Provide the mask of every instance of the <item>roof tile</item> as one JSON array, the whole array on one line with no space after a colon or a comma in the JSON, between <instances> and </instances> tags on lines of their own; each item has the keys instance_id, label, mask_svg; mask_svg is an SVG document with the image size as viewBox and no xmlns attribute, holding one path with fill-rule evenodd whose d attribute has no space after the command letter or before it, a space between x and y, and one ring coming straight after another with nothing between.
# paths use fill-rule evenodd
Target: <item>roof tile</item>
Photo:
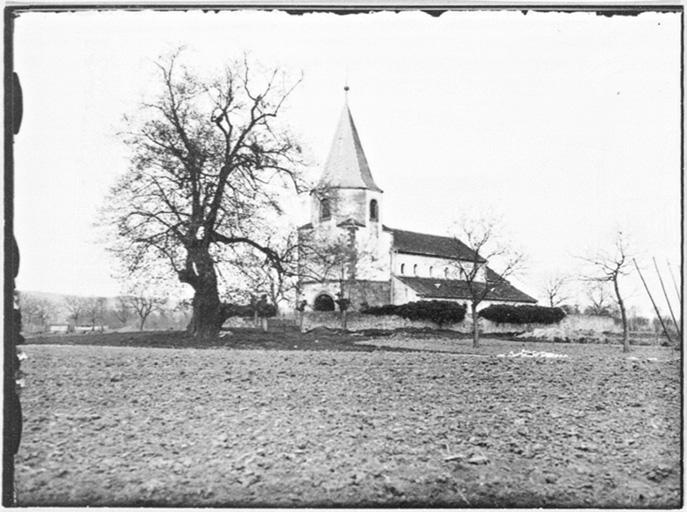
<instances>
[{"instance_id":1,"label":"roof tile","mask_svg":"<svg viewBox=\"0 0 687 512\"><path fill-rule=\"evenodd\" d=\"M385 226L386 230L391 232L393 236L393 247L397 252L457 259L471 261L475 261L475 253L467 246L462 242L456 238L408 231L389 228ZM478 257L477 262L485 262L484 258Z\"/></svg>"},{"instance_id":2,"label":"roof tile","mask_svg":"<svg viewBox=\"0 0 687 512\"><path fill-rule=\"evenodd\" d=\"M418 277L402 276L396 275L395 277L415 291L420 297L430 299L464 299L469 300L471 297L467 281ZM488 275L495 276L501 281L495 288L486 295L485 300L497 300L519 302L535 303L538 301L511 285L507 280L499 278L497 274L488 268ZM479 294L484 290L485 283L474 282L473 285Z\"/></svg>"}]
</instances>

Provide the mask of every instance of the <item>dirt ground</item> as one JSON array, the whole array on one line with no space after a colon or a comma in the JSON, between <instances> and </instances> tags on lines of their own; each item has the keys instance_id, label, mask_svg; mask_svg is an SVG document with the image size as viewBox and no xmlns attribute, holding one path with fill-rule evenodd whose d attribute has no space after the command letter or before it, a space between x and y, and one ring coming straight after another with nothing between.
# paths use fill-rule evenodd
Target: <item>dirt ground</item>
<instances>
[{"instance_id":1,"label":"dirt ground","mask_svg":"<svg viewBox=\"0 0 687 512\"><path fill-rule=\"evenodd\" d=\"M615 346L527 344L487 339L480 358L470 355L469 341L427 336L359 339L316 333L306 340L297 336L256 349L257 341L236 333L205 349L114 346L118 339L91 338L97 345L74 345L26 344L26 387L22 392L24 432L17 462L17 497L20 506L76 505L281 506L510 506L679 507L681 503L681 366L674 350L643 346L628 357ZM495 357L522 348L567 353L570 357L550 360ZM183 335L164 333L170 346L183 347ZM148 338L148 345L164 345L163 336ZM145 345L145 335L126 342Z\"/></svg>"}]
</instances>

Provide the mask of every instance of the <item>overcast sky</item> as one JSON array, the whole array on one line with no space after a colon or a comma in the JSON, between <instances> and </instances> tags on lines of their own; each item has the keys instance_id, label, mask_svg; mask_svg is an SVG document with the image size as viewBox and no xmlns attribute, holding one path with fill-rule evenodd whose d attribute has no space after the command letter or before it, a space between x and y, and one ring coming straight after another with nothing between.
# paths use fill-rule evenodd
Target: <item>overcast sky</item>
<instances>
[{"instance_id":1,"label":"overcast sky","mask_svg":"<svg viewBox=\"0 0 687 512\"><path fill-rule=\"evenodd\" d=\"M155 78L152 61L182 43L201 72L212 70L245 51L263 64L305 74L285 115L316 165L325 160L342 105L344 80L351 86L349 101L375 181L384 191L384 219L391 227L442 234L463 214L488 211L502 215L511 239L528 255L527 268L515 282L525 291L541 299L541 285L552 273L579 273L580 257L610 244L615 230L623 228L658 294L650 257L655 256L664 270L669 259L679 280L680 232L680 16L676 13L605 17L591 13L451 12L435 17L416 12L347 15L319 14L292 16L279 12L246 11L214 13L125 12L23 13L15 23L15 65L24 90L24 120L15 145L15 230L22 255L19 289L81 294L115 295L120 288L110 275L110 263L92 223L108 189L127 167L126 150L117 135L123 113L134 111ZM633 305L648 314L651 310L637 279L632 276L626 284Z\"/></svg>"}]
</instances>

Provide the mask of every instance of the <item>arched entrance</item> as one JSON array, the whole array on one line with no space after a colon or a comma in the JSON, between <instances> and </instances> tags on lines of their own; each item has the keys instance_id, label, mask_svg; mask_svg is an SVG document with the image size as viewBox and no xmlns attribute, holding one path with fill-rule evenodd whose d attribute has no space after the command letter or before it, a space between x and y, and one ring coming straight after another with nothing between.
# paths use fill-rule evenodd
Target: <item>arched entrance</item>
<instances>
[{"instance_id":1,"label":"arched entrance","mask_svg":"<svg viewBox=\"0 0 687 512\"><path fill-rule=\"evenodd\" d=\"M335 307L334 301L332 297L326 294L320 294L315 298L314 303L314 311L334 311Z\"/></svg>"}]
</instances>

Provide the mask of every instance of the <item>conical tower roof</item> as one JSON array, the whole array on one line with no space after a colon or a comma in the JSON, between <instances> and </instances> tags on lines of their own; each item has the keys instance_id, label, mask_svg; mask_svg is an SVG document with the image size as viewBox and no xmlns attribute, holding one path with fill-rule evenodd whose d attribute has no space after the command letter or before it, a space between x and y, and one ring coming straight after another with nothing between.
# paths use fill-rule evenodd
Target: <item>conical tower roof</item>
<instances>
[{"instance_id":1,"label":"conical tower roof","mask_svg":"<svg viewBox=\"0 0 687 512\"><path fill-rule=\"evenodd\" d=\"M346 101L341 115L327 160L322 175L317 188L363 188L381 192L381 190L375 183L372 176L347 102Z\"/></svg>"}]
</instances>

